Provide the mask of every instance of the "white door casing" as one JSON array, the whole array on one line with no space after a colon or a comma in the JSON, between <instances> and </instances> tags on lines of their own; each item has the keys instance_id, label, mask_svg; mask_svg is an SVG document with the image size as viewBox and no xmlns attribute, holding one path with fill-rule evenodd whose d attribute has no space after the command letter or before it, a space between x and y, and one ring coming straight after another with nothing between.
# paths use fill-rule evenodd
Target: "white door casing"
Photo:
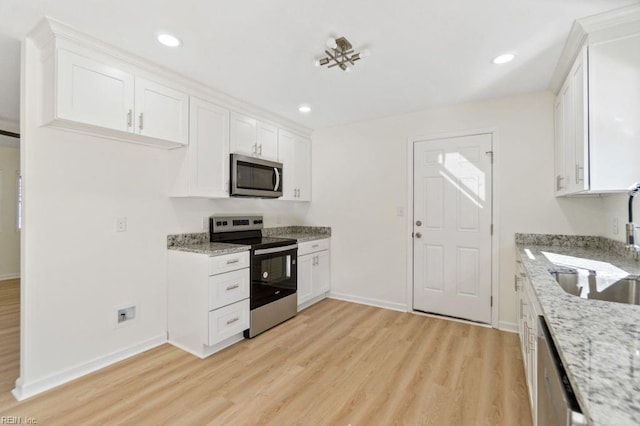
<instances>
[{"instance_id":1,"label":"white door casing","mask_svg":"<svg viewBox=\"0 0 640 426\"><path fill-rule=\"evenodd\" d=\"M492 293L492 249L491 232L492 210L492 134L478 134L472 135L414 142L414 162L413 195L414 199L413 282L413 309L486 323L492 323L491 297Z\"/></svg>"}]
</instances>

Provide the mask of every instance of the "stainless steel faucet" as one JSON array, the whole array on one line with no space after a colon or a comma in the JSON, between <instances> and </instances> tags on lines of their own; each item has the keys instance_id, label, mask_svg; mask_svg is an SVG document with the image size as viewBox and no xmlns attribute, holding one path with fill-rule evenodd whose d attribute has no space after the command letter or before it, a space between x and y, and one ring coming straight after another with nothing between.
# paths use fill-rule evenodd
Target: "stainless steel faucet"
<instances>
[{"instance_id":1,"label":"stainless steel faucet","mask_svg":"<svg viewBox=\"0 0 640 426\"><path fill-rule=\"evenodd\" d=\"M626 225L626 235L627 247L634 252L637 259L640 250L640 245L638 245L636 229L640 227L633 222L633 201L636 196L640 191L640 183L635 183L631 188L629 192L628 209L628 222Z\"/></svg>"}]
</instances>

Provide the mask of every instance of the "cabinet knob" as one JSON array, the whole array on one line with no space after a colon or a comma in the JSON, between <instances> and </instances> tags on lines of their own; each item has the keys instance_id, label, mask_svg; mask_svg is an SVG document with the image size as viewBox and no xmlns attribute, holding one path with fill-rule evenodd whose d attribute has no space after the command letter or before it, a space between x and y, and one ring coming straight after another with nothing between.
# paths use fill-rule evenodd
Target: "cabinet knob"
<instances>
[{"instance_id":1,"label":"cabinet knob","mask_svg":"<svg viewBox=\"0 0 640 426\"><path fill-rule=\"evenodd\" d=\"M144 126L144 118L143 113L140 113L139 118L139 130L143 130Z\"/></svg>"}]
</instances>

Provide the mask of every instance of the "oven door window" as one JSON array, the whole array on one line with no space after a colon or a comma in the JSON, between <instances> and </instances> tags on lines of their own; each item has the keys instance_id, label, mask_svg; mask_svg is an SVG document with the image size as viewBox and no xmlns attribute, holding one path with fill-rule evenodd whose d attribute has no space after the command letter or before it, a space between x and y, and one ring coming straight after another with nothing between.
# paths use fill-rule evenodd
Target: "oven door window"
<instances>
[{"instance_id":1,"label":"oven door window","mask_svg":"<svg viewBox=\"0 0 640 426\"><path fill-rule=\"evenodd\" d=\"M275 253L267 255L254 256L252 266L251 309L267 304L279 299L295 293L297 289L297 279L296 250L279 253Z\"/></svg>"},{"instance_id":2,"label":"oven door window","mask_svg":"<svg viewBox=\"0 0 640 426\"><path fill-rule=\"evenodd\" d=\"M237 164L237 187L240 188L273 191L276 183L276 176L274 168L265 166L238 161Z\"/></svg>"}]
</instances>

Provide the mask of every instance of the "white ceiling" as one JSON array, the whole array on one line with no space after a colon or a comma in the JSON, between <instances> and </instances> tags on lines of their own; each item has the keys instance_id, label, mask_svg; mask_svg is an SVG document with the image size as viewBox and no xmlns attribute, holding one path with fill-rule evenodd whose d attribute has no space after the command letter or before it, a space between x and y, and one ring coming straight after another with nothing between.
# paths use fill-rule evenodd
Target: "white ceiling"
<instances>
[{"instance_id":1,"label":"white ceiling","mask_svg":"<svg viewBox=\"0 0 640 426\"><path fill-rule=\"evenodd\" d=\"M546 89L574 19L639 2L635 0L401 0L390 1L376 0L244 0L226 1L184 0L172 2L162 0L1 0L0 8L0 118L18 120L19 78L19 40L46 14L84 32L174 70L217 89L312 128L321 128L351 122L415 111L438 105L459 103ZM373 55L357 63L352 72L313 67L313 58L321 56L328 36L346 36L356 49L369 48ZM161 30L173 32L184 41L183 48L171 50L159 45L154 35ZM492 65L489 59L503 52L517 53L515 62L500 66ZM314 110L305 117L297 112L297 105L308 102Z\"/></svg>"}]
</instances>

